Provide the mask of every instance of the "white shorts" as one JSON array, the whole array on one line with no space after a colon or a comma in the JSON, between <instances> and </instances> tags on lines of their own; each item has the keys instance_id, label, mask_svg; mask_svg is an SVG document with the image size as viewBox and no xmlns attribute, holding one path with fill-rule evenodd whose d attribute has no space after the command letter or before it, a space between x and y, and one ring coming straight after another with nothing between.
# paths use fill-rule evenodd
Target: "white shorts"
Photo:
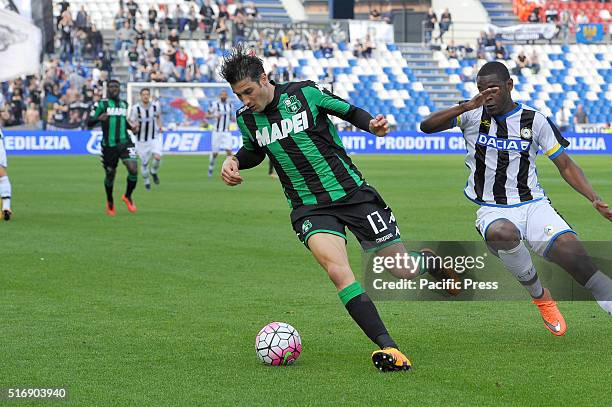
<instances>
[{"instance_id":1,"label":"white shorts","mask_svg":"<svg viewBox=\"0 0 612 407\"><path fill-rule=\"evenodd\" d=\"M232 137L231 132L212 132L212 136L211 149L213 153L217 153L221 150L227 151L228 150L232 150Z\"/></svg>"},{"instance_id":2,"label":"white shorts","mask_svg":"<svg viewBox=\"0 0 612 407\"><path fill-rule=\"evenodd\" d=\"M498 207L482 206L477 212L476 227L484 239L488 228L496 220L504 219L513 223L519 231L522 239L528 243L532 250L541 256L546 257L555 240L561 235L568 232L576 234L567 223L550 204L547 198L535 202L515 207Z\"/></svg>"},{"instance_id":3,"label":"white shorts","mask_svg":"<svg viewBox=\"0 0 612 407\"><path fill-rule=\"evenodd\" d=\"M0 137L0 166L6 168L7 168L7 158L5 149L3 139L4 138Z\"/></svg>"},{"instance_id":4,"label":"white shorts","mask_svg":"<svg viewBox=\"0 0 612 407\"><path fill-rule=\"evenodd\" d=\"M162 138L159 134L157 137L151 140L144 142L135 141L135 145L137 154L143 164L148 163L154 154L162 156Z\"/></svg>"}]
</instances>

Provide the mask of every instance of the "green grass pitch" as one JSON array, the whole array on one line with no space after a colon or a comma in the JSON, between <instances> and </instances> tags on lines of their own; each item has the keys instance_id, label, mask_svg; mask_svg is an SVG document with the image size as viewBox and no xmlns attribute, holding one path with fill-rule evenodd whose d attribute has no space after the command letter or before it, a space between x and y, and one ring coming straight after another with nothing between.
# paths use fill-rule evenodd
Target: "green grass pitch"
<instances>
[{"instance_id":1,"label":"green grass pitch","mask_svg":"<svg viewBox=\"0 0 612 407\"><path fill-rule=\"evenodd\" d=\"M140 212L130 216L119 198L125 187L125 169L119 171L115 191L119 215L111 219L104 214L103 172L97 157L9 157L9 172L13 185L14 219L0 225L0 387L68 387L69 402L55 404L80 406L291 405L556 405L611 405L612 321L594 302L561 302L568 325L567 336L555 338L544 329L536 308L528 300L512 302L378 302L378 307L391 333L415 365L408 373L380 374L368 360L374 347L348 316L326 276L296 238L289 223L289 211L278 181L266 176L267 165L243 173L245 184L229 189L217 178L206 178L207 156L165 156L160 174L162 185L147 193L140 183L134 197ZM355 156L356 163L393 209L405 240L475 240L475 206L461 195L468 172L458 156ZM612 227L560 178L552 163L540 158L540 179L555 205L585 240L610 240ZM257 330L275 319L293 324L302 335L304 351L294 367L272 368L260 364L253 349ZM611 157L575 157L601 195L612 201ZM353 237L349 244L352 265L359 271L360 251Z\"/></svg>"}]
</instances>

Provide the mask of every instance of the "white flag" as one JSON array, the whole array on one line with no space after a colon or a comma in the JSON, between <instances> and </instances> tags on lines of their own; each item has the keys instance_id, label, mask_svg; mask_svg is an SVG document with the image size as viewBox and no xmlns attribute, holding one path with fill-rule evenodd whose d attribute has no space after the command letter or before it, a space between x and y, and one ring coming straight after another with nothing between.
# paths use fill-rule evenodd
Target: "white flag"
<instances>
[{"instance_id":1,"label":"white flag","mask_svg":"<svg viewBox=\"0 0 612 407\"><path fill-rule=\"evenodd\" d=\"M23 75L28 75L40 73L40 60L39 60L42 44L42 37L41 30L25 18L11 11L0 9L0 82L11 80Z\"/></svg>"}]
</instances>

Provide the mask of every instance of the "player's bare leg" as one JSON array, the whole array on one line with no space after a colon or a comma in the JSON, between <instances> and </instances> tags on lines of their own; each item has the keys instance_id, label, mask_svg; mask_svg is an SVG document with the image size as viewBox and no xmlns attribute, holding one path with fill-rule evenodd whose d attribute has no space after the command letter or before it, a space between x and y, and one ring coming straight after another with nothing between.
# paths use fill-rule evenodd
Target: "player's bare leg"
<instances>
[{"instance_id":1,"label":"player's bare leg","mask_svg":"<svg viewBox=\"0 0 612 407\"><path fill-rule=\"evenodd\" d=\"M547 258L561 267L565 270L580 284L589 290L593 295L600 307L609 314L612 315L612 279L599 270L590 257L581 241L577 238L575 234L567 232L561 235L554 241L547 255Z\"/></svg>"},{"instance_id":2,"label":"player's bare leg","mask_svg":"<svg viewBox=\"0 0 612 407\"><path fill-rule=\"evenodd\" d=\"M0 197L2 201L2 210L0 214L0 218L6 221L10 220L12 215L11 204L11 186L9 178L7 173L6 168L0 165Z\"/></svg>"},{"instance_id":3,"label":"player's bare leg","mask_svg":"<svg viewBox=\"0 0 612 407\"><path fill-rule=\"evenodd\" d=\"M161 164L161 155L159 154L153 154L153 157L150 172L152 179L153 177L153 182L157 185L159 185L160 181L158 174L158 171Z\"/></svg>"},{"instance_id":4,"label":"player's bare leg","mask_svg":"<svg viewBox=\"0 0 612 407\"><path fill-rule=\"evenodd\" d=\"M133 159L124 159L123 162L128 172L127 179L126 192L122 198L127 207L129 212L133 213L137 211L136 205L134 203L132 198L132 194L136 186L137 182L138 173L137 168L137 160Z\"/></svg>"},{"instance_id":5,"label":"player's bare leg","mask_svg":"<svg viewBox=\"0 0 612 407\"><path fill-rule=\"evenodd\" d=\"M567 329L565 321L550 293L547 289L543 288L538 277L529 252L523 242L519 231L513 223L505 219L500 219L491 223L487 228L485 239L488 245L492 250L502 261L507 270L514 275L517 279L529 292L543 319L545 326L553 335L558 336L564 335Z\"/></svg>"},{"instance_id":6,"label":"player's bare leg","mask_svg":"<svg viewBox=\"0 0 612 407\"><path fill-rule=\"evenodd\" d=\"M338 295L353 319L368 337L382 349L371 356L376 367L382 371L407 370L411 367L410 361L399 351L397 345L390 336L378 313L377 309L367 294L356 280L349 264L346 248L346 242L342 237L326 233L316 233L309 238L307 243L314 257L325 270L338 291Z\"/></svg>"}]
</instances>

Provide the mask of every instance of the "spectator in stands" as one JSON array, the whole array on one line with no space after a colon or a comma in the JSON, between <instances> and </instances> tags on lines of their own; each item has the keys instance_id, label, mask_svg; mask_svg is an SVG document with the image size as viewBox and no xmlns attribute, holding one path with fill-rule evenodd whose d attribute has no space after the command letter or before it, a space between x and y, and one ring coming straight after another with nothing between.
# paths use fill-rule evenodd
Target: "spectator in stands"
<instances>
[{"instance_id":1,"label":"spectator in stands","mask_svg":"<svg viewBox=\"0 0 612 407\"><path fill-rule=\"evenodd\" d=\"M85 9L85 5L82 5L81 8L77 14L76 19L75 26L78 28L85 29L87 26L88 15Z\"/></svg>"},{"instance_id":2,"label":"spectator in stands","mask_svg":"<svg viewBox=\"0 0 612 407\"><path fill-rule=\"evenodd\" d=\"M505 48L501 42L497 41L495 45L494 54L495 59L498 60L507 60L507 52Z\"/></svg>"},{"instance_id":3,"label":"spectator in stands","mask_svg":"<svg viewBox=\"0 0 612 407\"><path fill-rule=\"evenodd\" d=\"M245 7L245 11L249 19L259 19L260 17L258 10L253 2L251 1L252 2L247 3Z\"/></svg>"},{"instance_id":4,"label":"spectator in stands","mask_svg":"<svg viewBox=\"0 0 612 407\"><path fill-rule=\"evenodd\" d=\"M189 57L184 48L184 47L180 46L175 55L176 70L178 74L178 80L183 82L187 80L187 66Z\"/></svg>"},{"instance_id":5,"label":"spectator in stands","mask_svg":"<svg viewBox=\"0 0 612 407\"><path fill-rule=\"evenodd\" d=\"M334 44L330 36L326 36L324 39L322 44L320 48L325 58L332 58L333 56L334 48ZM371 53L373 48L370 48L367 57L365 53L366 49L364 49L364 54L363 52L364 57L368 58L371 57Z\"/></svg>"},{"instance_id":6,"label":"spectator in stands","mask_svg":"<svg viewBox=\"0 0 612 407\"><path fill-rule=\"evenodd\" d=\"M448 46L447 44L446 50L447 58L452 59L457 59L459 58L458 54L458 50L456 46L454 45L454 41L452 40L450 40Z\"/></svg>"},{"instance_id":7,"label":"spectator in stands","mask_svg":"<svg viewBox=\"0 0 612 407\"><path fill-rule=\"evenodd\" d=\"M241 43L246 41L246 27L247 29L245 22L241 20L242 21L235 21L233 25L234 34L233 35L233 40L234 44L236 44ZM287 46L288 48L288 43Z\"/></svg>"},{"instance_id":8,"label":"spectator in stands","mask_svg":"<svg viewBox=\"0 0 612 407\"><path fill-rule=\"evenodd\" d=\"M33 102L30 102L27 109L25 113L25 117L24 122L27 125L33 125L37 126L40 125L40 114L39 109L37 104Z\"/></svg>"},{"instance_id":9,"label":"spectator in stands","mask_svg":"<svg viewBox=\"0 0 612 407\"><path fill-rule=\"evenodd\" d=\"M193 39L193 34L197 31L199 23L198 18L195 7L193 4L191 4L187 15L187 22L188 20L187 26L189 30L190 34L190 39Z\"/></svg>"},{"instance_id":10,"label":"spectator in stands","mask_svg":"<svg viewBox=\"0 0 612 407\"><path fill-rule=\"evenodd\" d=\"M528 67L532 70L534 74L538 74L540 70L540 66L538 54L534 50L530 56L529 60L529 64Z\"/></svg>"},{"instance_id":11,"label":"spectator in stands","mask_svg":"<svg viewBox=\"0 0 612 407\"><path fill-rule=\"evenodd\" d=\"M579 14L576 18L576 23L579 24L587 24L591 21L589 21L589 17L585 14L584 10L581 10Z\"/></svg>"},{"instance_id":12,"label":"spectator in stands","mask_svg":"<svg viewBox=\"0 0 612 407\"><path fill-rule=\"evenodd\" d=\"M225 50L228 33L228 29L226 19L227 21L226 17L222 17L220 12L220 14L215 31L216 32L219 45L219 49Z\"/></svg>"},{"instance_id":13,"label":"spectator in stands","mask_svg":"<svg viewBox=\"0 0 612 407\"><path fill-rule=\"evenodd\" d=\"M87 34L84 29L76 28L72 36L72 47L74 52L73 57L77 59L81 59L84 55L87 41Z\"/></svg>"},{"instance_id":14,"label":"spectator in stands","mask_svg":"<svg viewBox=\"0 0 612 407\"><path fill-rule=\"evenodd\" d=\"M66 101L66 96L62 95L59 99L53 106L53 110L52 110L50 123L52 123L54 127L60 127L68 121L68 115L69 107Z\"/></svg>"},{"instance_id":15,"label":"spectator in stands","mask_svg":"<svg viewBox=\"0 0 612 407\"><path fill-rule=\"evenodd\" d=\"M96 25L92 25L88 35L86 47L86 53L89 57L96 58L103 49L103 37L101 33L97 28Z\"/></svg>"},{"instance_id":16,"label":"spectator in stands","mask_svg":"<svg viewBox=\"0 0 612 407\"><path fill-rule=\"evenodd\" d=\"M139 61L139 54L135 45L132 45L129 50L127 55L129 67L129 75L130 81L134 81L135 79L136 72L138 71Z\"/></svg>"},{"instance_id":17,"label":"spectator in stands","mask_svg":"<svg viewBox=\"0 0 612 407\"><path fill-rule=\"evenodd\" d=\"M109 75L112 74L113 68L113 63L114 59L113 54L110 49L108 45L105 45L105 47L100 58L100 70L108 72Z\"/></svg>"},{"instance_id":18,"label":"spectator in stands","mask_svg":"<svg viewBox=\"0 0 612 407\"><path fill-rule=\"evenodd\" d=\"M179 34L177 29L172 29L170 33L167 38L170 45L174 47L177 47L179 44L180 39Z\"/></svg>"},{"instance_id":19,"label":"spectator in stands","mask_svg":"<svg viewBox=\"0 0 612 407\"><path fill-rule=\"evenodd\" d=\"M174 11L172 16L174 21L174 25L178 30L179 34L183 32L185 28L188 23L188 20L185 14L185 12L180 4L176 4Z\"/></svg>"},{"instance_id":20,"label":"spectator in stands","mask_svg":"<svg viewBox=\"0 0 612 407\"><path fill-rule=\"evenodd\" d=\"M205 38L208 39L213 29L215 17L214 11L210 4L210 0L206 0L201 7L199 13L202 17L202 22L204 25Z\"/></svg>"},{"instance_id":21,"label":"spectator in stands","mask_svg":"<svg viewBox=\"0 0 612 407\"><path fill-rule=\"evenodd\" d=\"M0 126L4 128L5 127L10 127L18 124L14 123L14 119L8 106L5 106L0 112Z\"/></svg>"},{"instance_id":22,"label":"spectator in stands","mask_svg":"<svg viewBox=\"0 0 612 407\"><path fill-rule=\"evenodd\" d=\"M435 24L437 24L438 20L433 8L430 8L426 17L423 23L424 35L424 40L426 44L431 43L433 30L435 29Z\"/></svg>"},{"instance_id":23,"label":"spectator in stands","mask_svg":"<svg viewBox=\"0 0 612 407\"><path fill-rule=\"evenodd\" d=\"M556 24L558 22L559 18L559 14L558 10L553 6L555 5L551 5L545 12L545 22L548 23Z\"/></svg>"},{"instance_id":24,"label":"spectator in stands","mask_svg":"<svg viewBox=\"0 0 612 407\"><path fill-rule=\"evenodd\" d=\"M267 73L268 79L277 82L279 82L278 68L276 64L273 64L269 72Z\"/></svg>"},{"instance_id":25,"label":"spectator in stands","mask_svg":"<svg viewBox=\"0 0 612 407\"><path fill-rule=\"evenodd\" d=\"M558 110L555 116L555 121L559 128L560 132L565 132L569 130L570 124L570 116L571 114L568 108L562 107L562 108Z\"/></svg>"},{"instance_id":26,"label":"spectator in stands","mask_svg":"<svg viewBox=\"0 0 612 407\"><path fill-rule=\"evenodd\" d=\"M372 54L373 51L376 47L369 34L365 36L365 40L363 44L363 49L362 56L365 58L371 58ZM331 44L331 39L330 42Z\"/></svg>"},{"instance_id":27,"label":"spectator in stands","mask_svg":"<svg viewBox=\"0 0 612 407\"><path fill-rule=\"evenodd\" d=\"M148 9L147 16L150 29L151 28L156 26L157 22L158 14L157 7L155 4L151 4Z\"/></svg>"},{"instance_id":28,"label":"spectator in stands","mask_svg":"<svg viewBox=\"0 0 612 407\"><path fill-rule=\"evenodd\" d=\"M163 74L167 81L172 82L176 82L178 77L178 73L175 68L175 65L171 62L169 57L167 55L163 55L160 59L161 59L159 67L159 71Z\"/></svg>"},{"instance_id":29,"label":"spectator in stands","mask_svg":"<svg viewBox=\"0 0 612 407\"><path fill-rule=\"evenodd\" d=\"M518 55L516 61L516 66L513 70L513 74L519 76L523 75L522 74L522 69L527 68L529 64L529 61L527 57L523 51L520 51Z\"/></svg>"},{"instance_id":30,"label":"spectator in stands","mask_svg":"<svg viewBox=\"0 0 612 407\"><path fill-rule=\"evenodd\" d=\"M155 63L151 69L150 75L149 76L151 81L154 82L165 82L166 78L160 70L160 67L158 63Z\"/></svg>"},{"instance_id":31,"label":"spectator in stands","mask_svg":"<svg viewBox=\"0 0 612 407\"><path fill-rule=\"evenodd\" d=\"M539 7L535 7L529 16L527 21L531 23L539 23L541 22L540 18L541 8Z\"/></svg>"},{"instance_id":32,"label":"spectator in stands","mask_svg":"<svg viewBox=\"0 0 612 407\"><path fill-rule=\"evenodd\" d=\"M122 51L128 48L132 43L132 39L135 35L135 31L131 27L129 21L125 21L122 28L116 32L115 51L118 52Z\"/></svg>"},{"instance_id":33,"label":"spectator in stands","mask_svg":"<svg viewBox=\"0 0 612 407\"><path fill-rule=\"evenodd\" d=\"M219 63L219 58L216 54L214 47L209 47L208 53L205 58L205 67L201 73L209 82L214 81L216 76L217 70Z\"/></svg>"},{"instance_id":34,"label":"spectator in stands","mask_svg":"<svg viewBox=\"0 0 612 407\"><path fill-rule=\"evenodd\" d=\"M445 8L444 12L441 14L440 19L439 26L440 30L439 39L442 43L444 34L448 31L452 23L452 18L448 8Z\"/></svg>"},{"instance_id":35,"label":"spectator in stands","mask_svg":"<svg viewBox=\"0 0 612 407\"><path fill-rule=\"evenodd\" d=\"M114 18L114 26L115 30L117 30L121 29L124 25L124 24L127 19L125 10L120 6Z\"/></svg>"},{"instance_id":36,"label":"spectator in stands","mask_svg":"<svg viewBox=\"0 0 612 407\"><path fill-rule=\"evenodd\" d=\"M381 16L378 10L379 9L374 8L370 13L369 18L372 21L379 21L381 20Z\"/></svg>"},{"instance_id":37,"label":"spectator in stands","mask_svg":"<svg viewBox=\"0 0 612 407\"><path fill-rule=\"evenodd\" d=\"M589 122L588 116L584 110L584 106L582 104L578 104L574 113L574 115L573 120L574 124L588 124Z\"/></svg>"},{"instance_id":38,"label":"spectator in stands","mask_svg":"<svg viewBox=\"0 0 612 407\"><path fill-rule=\"evenodd\" d=\"M136 17L137 13L141 13L138 5L135 0L128 0L125 6L128 12L128 17L130 25L131 28L135 27L136 21Z\"/></svg>"},{"instance_id":39,"label":"spectator in stands","mask_svg":"<svg viewBox=\"0 0 612 407\"><path fill-rule=\"evenodd\" d=\"M60 33L60 57L62 61L67 61L72 59L73 51L72 38L72 34L73 22L69 10L67 10L62 14L61 19L58 25L58 29Z\"/></svg>"},{"instance_id":40,"label":"spectator in stands","mask_svg":"<svg viewBox=\"0 0 612 407\"><path fill-rule=\"evenodd\" d=\"M564 10L560 12L559 25L559 31L563 44L567 44L569 39L570 32L575 23L572 13L568 10Z\"/></svg>"}]
</instances>

